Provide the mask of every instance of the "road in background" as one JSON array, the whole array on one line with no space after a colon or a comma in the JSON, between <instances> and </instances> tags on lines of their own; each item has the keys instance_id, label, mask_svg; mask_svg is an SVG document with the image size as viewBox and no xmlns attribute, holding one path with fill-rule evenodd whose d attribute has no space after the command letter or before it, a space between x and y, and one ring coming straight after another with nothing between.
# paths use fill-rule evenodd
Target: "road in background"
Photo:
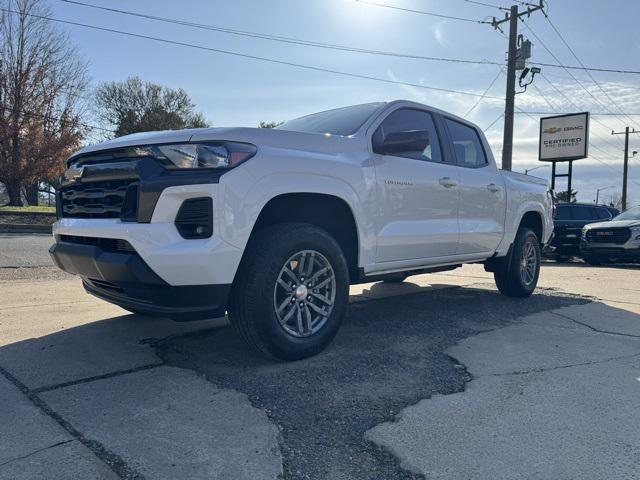
<instances>
[{"instance_id":1,"label":"road in background","mask_svg":"<svg viewBox=\"0 0 640 480\"><path fill-rule=\"evenodd\" d=\"M49 267L54 265L48 252L49 246L53 243L53 239L52 235L46 234L0 234L0 268L39 267Z\"/></svg>"}]
</instances>

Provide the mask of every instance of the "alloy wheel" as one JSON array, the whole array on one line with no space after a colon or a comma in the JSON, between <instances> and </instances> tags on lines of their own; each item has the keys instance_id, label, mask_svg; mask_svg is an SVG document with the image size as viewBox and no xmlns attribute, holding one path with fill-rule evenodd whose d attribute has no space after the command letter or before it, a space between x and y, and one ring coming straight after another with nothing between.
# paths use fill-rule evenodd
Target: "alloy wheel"
<instances>
[{"instance_id":1,"label":"alloy wheel","mask_svg":"<svg viewBox=\"0 0 640 480\"><path fill-rule=\"evenodd\" d=\"M274 289L274 309L280 325L287 333L295 337L307 337L316 333L323 328L332 313L336 295L336 278L332 266L325 256L314 250L303 250L291 256L285 263L278 275Z\"/></svg>"}]
</instances>

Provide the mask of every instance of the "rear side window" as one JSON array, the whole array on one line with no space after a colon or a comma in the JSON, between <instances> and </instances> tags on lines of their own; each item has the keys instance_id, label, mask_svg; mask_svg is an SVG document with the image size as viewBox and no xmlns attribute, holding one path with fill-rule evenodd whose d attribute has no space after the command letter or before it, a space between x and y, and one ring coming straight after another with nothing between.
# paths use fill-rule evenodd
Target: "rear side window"
<instances>
[{"instance_id":1,"label":"rear side window","mask_svg":"<svg viewBox=\"0 0 640 480\"><path fill-rule=\"evenodd\" d=\"M458 165L468 167L481 167L488 164L485 152L476 129L447 118L445 119L452 141L455 155Z\"/></svg>"},{"instance_id":2,"label":"rear side window","mask_svg":"<svg viewBox=\"0 0 640 480\"><path fill-rule=\"evenodd\" d=\"M612 216L608 210L604 208L596 208L596 212L599 219L608 219L612 218Z\"/></svg>"},{"instance_id":3,"label":"rear side window","mask_svg":"<svg viewBox=\"0 0 640 480\"><path fill-rule=\"evenodd\" d=\"M597 220L599 219L597 215L594 207L575 205L571 209L572 216L574 220Z\"/></svg>"},{"instance_id":4,"label":"rear side window","mask_svg":"<svg viewBox=\"0 0 640 480\"><path fill-rule=\"evenodd\" d=\"M407 150L393 154L397 156L429 161L441 162L442 158L439 139L437 133L431 114L420 110L404 108L394 111L383 121L377 129L374 135L376 141L381 141L386 138L391 134L406 132L421 132L426 133L427 140L426 147L422 150Z\"/></svg>"}]
</instances>

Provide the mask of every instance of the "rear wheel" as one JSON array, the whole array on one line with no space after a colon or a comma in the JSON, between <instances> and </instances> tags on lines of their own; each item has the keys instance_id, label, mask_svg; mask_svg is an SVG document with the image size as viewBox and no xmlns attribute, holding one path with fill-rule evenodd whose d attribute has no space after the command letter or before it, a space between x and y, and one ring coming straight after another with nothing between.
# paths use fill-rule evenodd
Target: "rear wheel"
<instances>
[{"instance_id":1,"label":"rear wheel","mask_svg":"<svg viewBox=\"0 0 640 480\"><path fill-rule=\"evenodd\" d=\"M505 262L494 271L494 278L499 291L506 296L515 297L526 297L532 294L536 287L539 275L541 254L538 238L533 231L527 228L520 228L516 236L513 246L512 254L510 260Z\"/></svg>"},{"instance_id":2,"label":"rear wheel","mask_svg":"<svg viewBox=\"0 0 640 480\"><path fill-rule=\"evenodd\" d=\"M602 265L603 261L603 260L597 257L587 256L588 257L583 257L583 260L587 263L592 266L598 266Z\"/></svg>"},{"instance_id":3,"label":"rear wheel","mask_svg":"<svg viewBox=\"0 0 640 480\"><path fill-rule=\"evenodd\" d=\"M346 260L337 242L324 230L309 224L285 223L272 226L258 232L248 245L246 255L232 289L229 310L229 315L232 325L248 345L273 358L284 361L301 359L317 354L329 344L339 329L348 303L348 273Z\"/></svg>"}]
</instances>

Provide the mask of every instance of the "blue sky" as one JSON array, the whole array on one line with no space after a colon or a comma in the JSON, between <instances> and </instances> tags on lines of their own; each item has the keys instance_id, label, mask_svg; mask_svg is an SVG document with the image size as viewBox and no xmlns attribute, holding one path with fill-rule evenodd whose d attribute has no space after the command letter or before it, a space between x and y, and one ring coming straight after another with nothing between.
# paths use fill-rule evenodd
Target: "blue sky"
<instances>
[{"instance_id":1,"label":"blue sky","mask_svg":"<svg viewBox=\"0 0 640 480\"><path fill-rule=\"evenodd\" d=\"M303 114L349 104L403 98L423 102L464 116L476 101L474 97L319 72L100 32L73 26L64 26L89 63L93 82L120 80L132 75L170 86L184 88L213 126L256 126L260 120L285 120ZM385 8L352 0L251 0L217 1L85 0L89 3L228 28L361 48L420 55L498 61L504 60L507 40L488 25L457 21ZM499 73L499 66L446 63L329 50L201 30L106 12L50 0L55 18L118 29L252 55L429 86L482 93ZM637 24L637 0L554 0L547 2L549 17L585 65L640 70L640 34ZM551 106L563 113L579 110L640 113L640 75L593 73L600 88L582 71L571 71L588 92L562 69L543 67L543 74L525 94L517 95L516 106L525 111L551 111ZM610 137L611 129L621 130L628 123L640 130L640 117L602 116L592 118L590 149L593 157L574 163L574 185L581 201L594 201L596 188L621 184L622 137ZM494 8L477 5L461 0L376 0L390 5L480 20L504 14ZM518 114L515 125L514 170L520 171L537 165L538 117ZM535 12L527 24L564 64L578 64L542 15ZM503 101L485 98L467 117L485 129L503 112ZM630 163L630 199L640 204L640 155ZM521 22L520 31L534 43L532 62L557 63ZM486 131L499 161L501 149L502 120ZM487 95L504 96L505 78L501 73ZM631 139L631 149L640 150L640 134ZM540 176L549 176L550 168L536 170ZM492 4L510 5L498 0L486 0ZM606 199L616 188L602 193Z\"/></svg>"}]
</instances>

